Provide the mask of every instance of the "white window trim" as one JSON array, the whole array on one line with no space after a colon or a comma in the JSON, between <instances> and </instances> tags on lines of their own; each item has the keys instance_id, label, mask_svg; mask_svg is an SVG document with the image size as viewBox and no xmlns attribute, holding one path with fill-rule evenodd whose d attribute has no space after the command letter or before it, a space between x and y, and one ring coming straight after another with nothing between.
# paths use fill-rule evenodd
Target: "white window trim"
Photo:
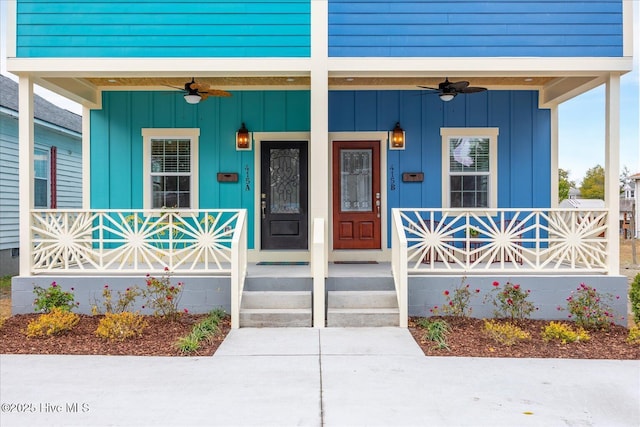
<instances>
[{"instance_id":1,"label":"white window trim","mask_svg":"<svg viewBox=\"0 0 640 427\"><path fill-rule=\"evenodd\" d=\"M482 137L489 138L489 152L490 158L488 208L497 208L498 178L497 155L497 149L499 128L440 128L441 137L442 173L442 206L445 208L450 208L450 178L449 139L453 137Z\"/></svg>"},{"instance_id":2,"label":"white window trim","mask_svg":"<svg viewBox=\"0 0 640 427\"><path fill-rule=\"evenodd\" d=\"M150 155L151 157L151 139L189 139L191 142L191 204L190 209L199 209L199 192L198 153L200 128L142 128L143 144L143 208L151 210L152 203Z\"/></svg>"}]
</instances>

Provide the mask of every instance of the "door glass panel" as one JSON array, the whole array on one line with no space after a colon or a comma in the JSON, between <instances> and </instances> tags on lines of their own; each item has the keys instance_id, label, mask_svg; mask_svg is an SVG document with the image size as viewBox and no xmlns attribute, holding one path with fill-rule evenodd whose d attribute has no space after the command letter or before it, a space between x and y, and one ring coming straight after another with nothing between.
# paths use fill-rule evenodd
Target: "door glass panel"
<instances>
[{"instance_id":1,"label":"door glass panel","mask_svg":"<svg viewBox=\"0 0 640 427\"><path fill-rule=\"evenodd\" d=\"M300 149L296 148L289 148L285 149L270 149L270 212L277 214L295 214L300 213L300 170L299 166L300 156Z\"/></svg>"},{"instance_id":2,"label":"door glass panel","mask_svg":"<svg viewBox=\"0 0 640 427\"><path fill-rule=\"evenodd\" d=\"M344 212L363 212L372 210L372 149L343 149L340 153L341 189L341 210Z\"/></svg>"}]
</instances>

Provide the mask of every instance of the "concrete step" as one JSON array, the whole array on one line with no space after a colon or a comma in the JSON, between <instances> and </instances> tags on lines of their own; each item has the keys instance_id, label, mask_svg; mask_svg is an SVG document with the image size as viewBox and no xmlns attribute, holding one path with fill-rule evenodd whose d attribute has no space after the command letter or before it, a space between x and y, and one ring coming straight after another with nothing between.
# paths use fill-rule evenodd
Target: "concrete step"
<instances>
[{"instance_id":1,"label":"concrete step","mask_svg":"<svg viewBox=\"0 0 640 427\"><path fill-rule=\"evenodd\" d=\"M272 309L241 309L240 314L240 327L253 327L257 328L264 327L312 327L312 316L311 309Z\"/></svg>"},{"instance_id":2,"label":"concrete step","mask_svg":"<svg viewBox=\"0 0 640 427\"><path fill-rule=\"evenodd\" d=\"M328 297L327 304L328 308L398 308L397 299L395 291L371 291L332 291L328 292Z\"/></svg>"},{"instance_id":3,"label":"concrete step","mask_svg":"<svg viewBox=\"0 0 640 427\"><path fill-rule=\"evenodd\" d=\"M361 308L357 309L351 308L329 308L327 311L327 327L388 327L399 326L399 310L396 308Z\"/></svg>"},{"instance_id":4,"label":"concrete step","mask_svg":"<svg viewBox=\"0 0 640 427\"><path fill-rule=\"evenodd\" d=\"M240 327L312 327L312 295L310 291L244 291L242 297L240 312Z\"/></svg>"},{"instance_id":5,"label":"concrete step","mask_svg":"<svg viewBox=\"0 0 640 427\"><path fill-rule=\"evenodd\" d=\"M273 308L290 309L310 309L312 306L312 294L308 291L243 291L241 308L246 309L268 309Z\"/></svg>"},{"instance_id":6,"label":"concrete step","mask_svg":"<svg viewBox=\"0 0 640 427\"><path fill-rule=\"evenodd\" d=\"M395 291L377 290L361 290L357 291L329 291L327 298L327 327L368 327L399 326L399 312L396 295Z\"/></svg>"}]
</instances>

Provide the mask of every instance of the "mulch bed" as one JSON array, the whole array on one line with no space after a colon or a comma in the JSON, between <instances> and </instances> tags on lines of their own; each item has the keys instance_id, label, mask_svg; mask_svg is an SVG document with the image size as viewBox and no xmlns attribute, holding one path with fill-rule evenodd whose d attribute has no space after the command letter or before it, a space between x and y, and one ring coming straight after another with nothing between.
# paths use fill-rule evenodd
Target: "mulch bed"
<instances>
[{"instance_id":1,"label":"mulch bed","mask_svg":"<svg viewBox=\"0 0 640 427\"><path fill-rule=\"evenodd\" d=\"M556 342L546 342L541 337L541 330L549 322L542 320L526 320L519 323L520 327L531 334L531 340L507 347L494 341L483 333L483 319L445 317L451 328L447 341L450 349L435 349L434 343L423 339L425 331L416 325L417 318L410 318L409 330L426 356L537 358L608 359L631 360L640 360L640 346L626 343L628 329L621 326L613 326L609 331L590 331L591 341L563 344ZM28 338L23 334L28 322L36 318L38 314L23 314L9 317L0 331L0 354L54 354L164 356L186 356L176 349L175 342L180 338L188 335L195 324L204 319L207 315L182 315L179 321L168 321L147 315L149 326L141 337L123 341L109 341L96 336L95 331L102 316L80 315L80 322L68 334L47 338ZM220 331L212 341L203 343L198 351L187 356L212 356L230 331L230 320L228 316L220 324Z\"/></svg>"},{"instance_id":2,"label":"mulch bed","mask_svg":"<svg viewBox=\"0 0 640 427\"><path fill-rule=\"evenodd\" d=\"M145 330L142 336L122 341L112 341L101 338L95 335L101 316L80 315L80 321L71 331L63 335L46 338L28 338L23 332L30 321L37 318L38 314L25 314L10 316L0 330L0 354L63 354L86 355L125 355L148 356L208 356L213 355L226 336L230 328L230 320L228 316L219 323L219 333L211 340L207 342L201 342L200 348L196 353L182 354L176 349L175 342L180 338L189 335L194 325L208 316L206 315L181 315L179 321L170 321L151 316L145 317L149 325Z\"/></svg>"},{"instance_id":3,"label":"mulch bed","mask_svg":"<svg viewBox=\"0 0 640 427\"><path fill-rule=\"evenodd\" d=\"M409 330L426 356L500 357L513 358L552 358L640 360L640 345L633 345L626 343L628 329L621 326L613 326L607 331L588 331L591 338L588 342L578 342L563 344L556 341L547 342L542 339L541 331L549 322L545 320L529 320L519 321L518 326L531 334L531 340L521 342L512 346L505 346L488 337L483 331L483 319L445 317L444 319L451 327L447 342L450 349L436 349L434 343L424 339L425 331L416 325L418 318L410 318ZM561 322L573 325L570 322Z\"/></svg>"}]
</instances>

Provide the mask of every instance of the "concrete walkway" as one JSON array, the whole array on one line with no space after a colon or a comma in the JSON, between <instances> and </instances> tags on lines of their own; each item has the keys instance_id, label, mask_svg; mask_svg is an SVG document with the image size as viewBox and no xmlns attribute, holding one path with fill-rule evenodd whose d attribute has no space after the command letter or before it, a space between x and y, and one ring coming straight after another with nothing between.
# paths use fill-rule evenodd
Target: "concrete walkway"
<instances>
[{"instance_id":1,"label":"concrete walkway","mask_svg":"<svg viewBox=\"0 0 640 427\"><path fill-rule=\"evenodd\" d=\"M214 357L153 357L0 355L0 422L2 426L230 426L577 426L640 426L640 361L425 357L407 330L398 328L326 329L239 329L231 332Z\"/></svg>"}]
</instances>

